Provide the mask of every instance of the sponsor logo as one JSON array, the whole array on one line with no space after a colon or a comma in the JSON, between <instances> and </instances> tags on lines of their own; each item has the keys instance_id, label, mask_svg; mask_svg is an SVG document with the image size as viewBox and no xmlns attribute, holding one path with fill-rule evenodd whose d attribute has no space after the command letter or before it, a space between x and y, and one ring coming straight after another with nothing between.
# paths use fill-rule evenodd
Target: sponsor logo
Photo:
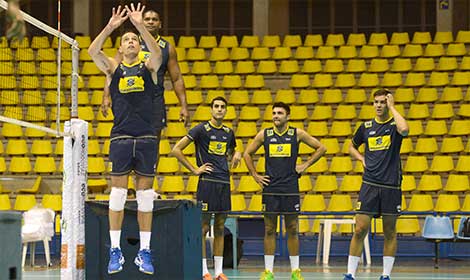
<instances>
[{"instance_id":1,"label":"sponsor logo","mask_svg":"<svg viewBox=\"0 0 470 280\"><path fill-rule=\"evenodd\" d=\"M376 131L371 131L370 130L369 135L375 135L376 133Z\"/></svg>"}]
</instances>

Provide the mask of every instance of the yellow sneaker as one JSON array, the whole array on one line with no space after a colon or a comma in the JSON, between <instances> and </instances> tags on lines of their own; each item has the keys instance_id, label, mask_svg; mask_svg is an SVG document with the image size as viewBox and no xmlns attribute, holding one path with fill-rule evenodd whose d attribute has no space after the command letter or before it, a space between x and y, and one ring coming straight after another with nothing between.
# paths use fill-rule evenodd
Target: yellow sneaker
<instances>
[{"instance_id":1,"label":"yellow sneaker","mask_svg":"<svg viewBox=\"0 0 470 280\"><path fill-rule=\"evenodd\" d=\"M304 280L303 276L301 274L301 270L299 269L295 269L297 270L292 271L291 276L291 280Z\"/></svg>"},{"instance_id":2,"label":"yellow sneaker","mask_svg":"<svg viewBox=\"0 0 470 280\"><path fill-rule=\"evenodd\" d=\"M274 276L272 272L268 270L266 270L261 274L260 279L261 280L274 280Z\"/></svg>"}]
</instances>

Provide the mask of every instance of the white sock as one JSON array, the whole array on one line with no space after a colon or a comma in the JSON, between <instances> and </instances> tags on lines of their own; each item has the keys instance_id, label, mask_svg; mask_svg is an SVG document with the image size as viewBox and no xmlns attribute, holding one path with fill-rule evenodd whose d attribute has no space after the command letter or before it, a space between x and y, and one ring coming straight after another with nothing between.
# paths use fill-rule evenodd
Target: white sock
<instances>
[{"instance_id":1,"label":"white sock","mask_svg":"<svg viewBox=\"0 0 470 280\"><path fill-rule=\"evenodd\" d=\"M109 232L110 234L111 248L120 248L120 240L121 230L110 230Z\"/></svg>"},{"instance_id":2,"label":"white sock","mask_svg":"<svg viewBox=\"0 0 470 280\"><path fill-rule=\"evenodd\" d=\"M274 255L266 255L264 256L265 264L265 269L269 271L273 272L274 260Z\"/></svg>"},{"instance_id":3,"label":"white sock","mask_svg":"<svg viewBox=\"0 0 470 280\"><path fill-rule=\"evenodd\" d=\"M357 256L353 256L349 255L348 260L348 269L347 273L352 275L353 278L355 278L355 274L359 263L361 259L361 258Z\"/></svg>"},{"instance_id":4,"label":"white sock","mask_svg":"<svg viewBox=\"0 0 470 280\"><path fill-rule=\"evenodd\" d=\"M290 256L289 259L290 257L291 270L293 271L299 269L299 256Z\"/></svg>"},{"instance_id":5,"label":"white sock","mask_svg":"<svg viewBox=\"0 0 470 280\"><path fill-rule=\"evenodd\" d=\"M207 259L205 258L202 259L202 263L203 273L202 271L203 277L204 275L209 273L207 265Z\"/></svg>"},{"instance_id":6,"label":"white sock","mask_svg":"<svg viewBox=\"0 0 470 280\"><path fill-rule=\"evenodd\" d=\"M150 249L150 244L151 232L148 232L140 231L140 250L146 249Z\"/></svg>"},{"instance_id":7,"label":"white sock","mask_svg":"<svg viewBox=\"0 0 470 280\"><path fill-rule=\"evenodd\" d=\"M395 258L396 257L390 256L383 256L383 275L386 276L390 276L393 266Z\"/></svg>"},{"instance_id":8,"label":"white sock","mask_svg":"<svg viewBox=\"0 0 470 280\"><path fill-rule=\"evenodd\" d=\"M214 264L215 276L216 276L220 275L223 271L223 256L214 256Z\"/></svg>"}]
</instances>

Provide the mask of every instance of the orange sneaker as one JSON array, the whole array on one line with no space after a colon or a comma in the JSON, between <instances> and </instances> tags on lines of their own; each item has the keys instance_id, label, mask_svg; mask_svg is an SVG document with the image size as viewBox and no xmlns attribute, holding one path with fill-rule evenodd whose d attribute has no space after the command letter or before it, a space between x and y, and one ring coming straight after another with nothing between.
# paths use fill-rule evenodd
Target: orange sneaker
<instances>
[{"instance_id":1,"label":"orange sneaker","mask_svg":"<svg viewBox=\"0 0 470 280\"><path fill-rule=\"evenodd\" d=\"M222 273L218 275L215 279L216 280L229 280L227 276L224 274Z\"/></svg>"},{"instance_id":2,"label":"orange sneaker","mask_svg":"<svg viewBox=\"0 0 470 280\"><path fill-rule=\"evenodd\" d=\"M203 275L202 279L205 280L213 280L213 279L210 273L205 273L207 274Z\"/></svg>"}]
</instances>

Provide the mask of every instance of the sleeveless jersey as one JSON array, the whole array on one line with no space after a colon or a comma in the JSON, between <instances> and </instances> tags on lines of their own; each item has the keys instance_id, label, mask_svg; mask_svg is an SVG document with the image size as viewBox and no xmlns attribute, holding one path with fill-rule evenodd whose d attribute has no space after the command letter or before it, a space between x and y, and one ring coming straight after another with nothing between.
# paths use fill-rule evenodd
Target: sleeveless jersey
<instances>
[{"instance_id":1,"label":"sleeveless jersey","mask_svg":"<svg viewBox=\"0 0 470 280\"><path fill-rule=\"evenodd\" d=\"M170 46L168 42L159 36L156 39L157 43L160 48L162 52L162 63L157 73L158 78L157 91L154 93L159 96L163 96L164 88L164 76L167 70L167 65L169 58L169 48ZM144 61L147 60L150 55L148 48L143 40L142 39L140 43L141 45L141 50L139 53L139 58Z\"/></svg>"}]
</instances>

